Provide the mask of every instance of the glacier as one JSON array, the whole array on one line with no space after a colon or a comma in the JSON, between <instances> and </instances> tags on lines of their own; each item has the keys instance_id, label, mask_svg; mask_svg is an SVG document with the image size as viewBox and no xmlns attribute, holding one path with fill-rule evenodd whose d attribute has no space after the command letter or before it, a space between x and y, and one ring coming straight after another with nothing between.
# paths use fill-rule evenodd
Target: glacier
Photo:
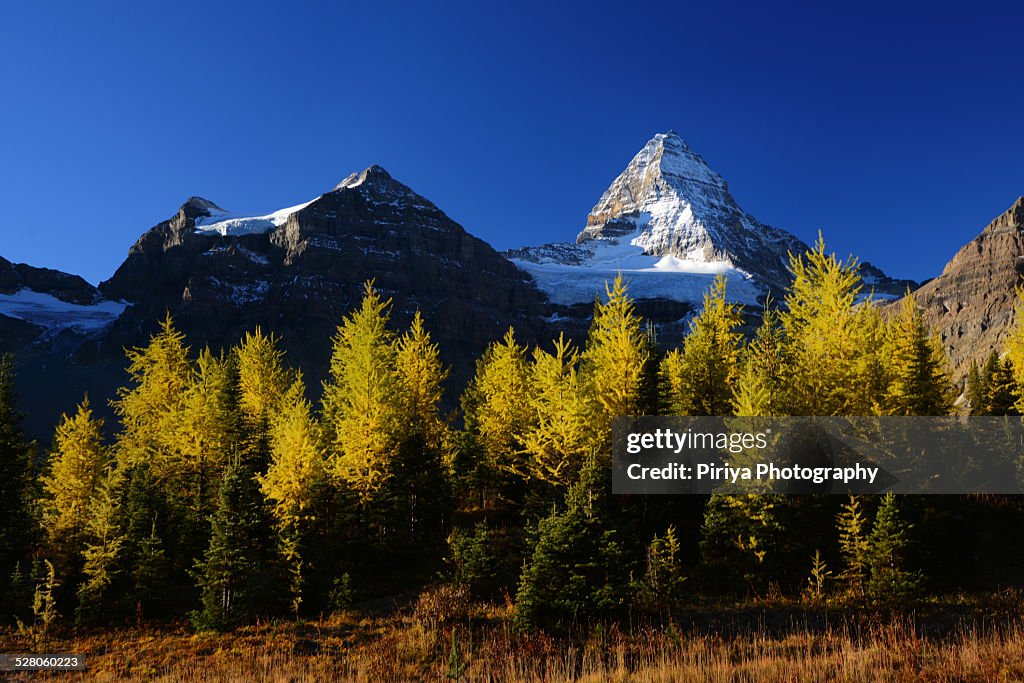
<instances>
[{"instance_id":1,"label":"glacier","mask_svg":"<svg viewBox=\"0 0 1024 683\"><path fill-rule=\"evenodd\" d=\"M49 294L39 292L26 288L22 288L11 294L0 294L0 314L34 324L52 331L59 331L67 329L84 334L96 332L108 326L122 314L129 304L122 301L100 300L90 305L75 304L64 301Z\"/></svg>"}]
</instances>

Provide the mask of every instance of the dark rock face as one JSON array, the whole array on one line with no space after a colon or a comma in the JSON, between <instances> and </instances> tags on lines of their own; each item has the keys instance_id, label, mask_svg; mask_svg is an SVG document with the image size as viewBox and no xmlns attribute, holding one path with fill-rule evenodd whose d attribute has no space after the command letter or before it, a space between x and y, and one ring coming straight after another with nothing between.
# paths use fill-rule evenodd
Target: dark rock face
<instances>
[{"instance_id":1,"label":"dark rock face","mask_svg":"<svg viewBox=\"0 0 1024 683\"><path fill-rule=\"evenodd\" d=\"M367 279L393 301L393 322L404 327L418 308L447 361L454 365L453 382L464 380L472 370L474 359L512 324L526 340L537 337L548 307L525 275L483 241L471 235L431 203L375 166L346 179L334 189L288 216L286 221L265 233L225 235L196 230L196 220L214 217L219 208L204 199L192 198L173 217L143 234L112 278L99 286L105 296L131 301L134 305L109 329L107 347L141 343L167 309L195 344L229 345L257 325L279 334L291 355L313 382L325 377L331 338L344 315L359 303Z\"/></svg>"},{"instance_id":2,"label":"dark rock face","mask_svg":"<svg viewBox=\"0 0 1024 683\"><path fill-rule=\"evenodd\" d=\"M902 298L908 291L912 291L922 284L913 280L892 278L871 263L866 261L859 264L859 270L866 290L873 290L876 296L880 295L885 297Z\"/></svg>"},{"instance_id":3,"label":"dark rock face","mask_svg":"<svg viewBox=\"0 0 1024 683\"><path fill-rule=\"evenodd\" d=\"M972 361L983 362L993 349L1002 352L1005 339L1013 323L1016 301L1014 289L1024 273L1024 197L1020 197L1009 210L998 217L973 240L960 249L940 275L913 292L916 301L924 310L927 321L940 336L954 366L955 375L961 377L967 372Z\"/></svg>"},{"instance_id":4,"label":"dark rock face","mask_svg":"<svg viewBox=\"0 0 1024 683\"><path fill-rule=\"evenodd\" d=\"M50 295L65 302L84 305L95 303L100 297L99 291L81 277L55 270L30 266L26 264L14 264L0 256L0 293L12 294L23 288Z\"/></svg>"}]
</instances>

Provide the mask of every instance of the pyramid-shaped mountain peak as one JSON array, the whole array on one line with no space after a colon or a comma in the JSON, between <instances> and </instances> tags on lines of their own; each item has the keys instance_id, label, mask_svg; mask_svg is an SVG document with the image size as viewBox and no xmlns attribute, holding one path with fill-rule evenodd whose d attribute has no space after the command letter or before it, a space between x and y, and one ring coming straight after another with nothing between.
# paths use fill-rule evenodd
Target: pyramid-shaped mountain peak
<instances>
[{"instance_id":1,"label":"pyramid-shaped mountain peak","mask_svg":"<svg viewBox=\"0 0 1024 683\"><path fill-rule=\"evenodd\" d=\"M789 277L786 268L787 252L802 252L807 247L793 235L765 225L741 209L729 192L727 183L703 158L673 130L650 139L603 194L588 216L586 226L577 237L577 244L585 244L594 240L636 247L653 256L671 256L687 263L727 266L758 274L773 286L784 286Z\"/></svg>"}]
</instances>

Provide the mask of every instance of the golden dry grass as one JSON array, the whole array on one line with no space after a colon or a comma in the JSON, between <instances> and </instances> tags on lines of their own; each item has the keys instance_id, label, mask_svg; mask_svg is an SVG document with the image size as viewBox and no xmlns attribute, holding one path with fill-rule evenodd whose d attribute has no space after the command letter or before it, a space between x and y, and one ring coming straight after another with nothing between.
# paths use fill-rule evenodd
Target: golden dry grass
<instances>
[{"instance_id":1,"label":"golden dry grass","mask_svg":"<svg viewBox=\"0 0 1024 683\"><path fill-rule=\"evenodd\" d=\"M90 669L86 674L62 674L61 680L307 682L336 681L450 681L452 632L458 635L464 681L582 681L662 682L819 681L830 683L872 681L984 682L1024 680L1024 628L1005 621L998 626L983 621L954 627L942 635L927 636L905 620L861 620L846 618L811 627L768 628L737 623L733 629L699 628L638 629L631 635L614 626L593 627L584 638L514 633L507 608L473 606L452 616L421 601L418 608L387 616L360 616L352 612L317 621L256 624L229 634L194 633L187 626L95 631L52 641L45 650L85 653ZM23 645L15 634L0 634L3 651L18 651ZM36 680L31 674L19 674L11 680Z\"/></svg>"}]
</instances>

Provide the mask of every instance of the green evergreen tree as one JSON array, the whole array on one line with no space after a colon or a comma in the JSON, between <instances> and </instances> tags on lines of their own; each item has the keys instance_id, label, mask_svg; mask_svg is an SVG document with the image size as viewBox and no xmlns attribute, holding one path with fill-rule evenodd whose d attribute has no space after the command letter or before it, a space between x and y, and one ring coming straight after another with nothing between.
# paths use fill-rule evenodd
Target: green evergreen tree
<instances>
[{"instance_id":1,"label":"green evergreen tree","mask_svg":"<svg viewBox=\"0 0 1024 683\"><path fill-rule=\"evenodd\" d=\"M16 608L14 595L18 593L18 587L7 580L27 559L28 551L33 539L33 520L31 512L31 498L33 494L33 473L32 450L26 442L21 426L21 416L17 410L14 392L14 371L13 358L7 354L0 354L0 614L13 614ZM6 619L0 618L0 624Z\"/></svg>"},{"instance_id":2,"label":"green evergreen tree","mask_svg":"<svg viewBox=\"0 0 1024 683\"><path fill-rule=\"evenodd\" d=\"M1017 398L1016 394L1017 388L1013 375L1013 369L1011 363L1000 358L999 354L994 350L990 354L981 370L981 379L980 384L984 389L984 393L980 407L977 411L971 411L981 415L1013 415L1017 414L1016 406Z\"/></svg>"},{"instance_id":3,"label":"green evergreen tree","mask_svg":"<svg viewBox=\"0 0 1024 683\"><path fill-rule=\"evenodd\" d=\"M240 459L229 464L224 473L217 509L213 515L210 542L203 559L196 562L195 573L201 594L203 609L193 614L193 621L199 628L228 629L250 621L260 615L280 611L284 596L283 584L272 519L266 508L253 472L245 462Z\"/></svg>"},{"instance_id":4,"label":"green evergreen tree","mask_svg":"<svg viewBox=\"0 0 1024 683\"><path fill-rule=\"evenodd\" d=\"M539 522L536 542L522 573L516 599L515 621L522 627L580 620L614 611L624 605L628 590L629 565L626 553L611 518L607 490L607 469L591 457L581 472L578 480L568 488L565 510L556 510Z\"/></svg>"},{"instance_id":5,"label":"green evergreen tree","mask_svg":"<svg viewBox=\"0 0 1024 683\"><path fill-rule=\"evenodd\" d=\"M965 396L972 415L979 415L984 408L985 397L987 392L987 386L983 383L981 372L976 360L972 360L966 381Z\"/></svg>"},{"instance_id":6,"label":"green evergreen tree","mask_svg":"<svg viewBox=\"0 0 1024 683\"><path fill-rule=\"evenodd\" d=\"M485 520L480 520L473 528L471 532L458 529L454 530L449 538L454 578L456 582L468 586L476 596L489 596L498 588L501 563L496 548L496 535Z\"/></svg>"},{"instance_id":7,"label":"green evergreen tree","mask_svg":"<svg viewBox=\"0 0 1024 683\"><path fill-rule=\"evenodd\" d=\"M690 323L690 328L682 347L669 352L662 361L661 370L662 381L666 391L665 403L670 413L676 415L727 415L732 413L735 388L739 373L739 360L742 335L738 330L741 320L741 307L728 303L726 296L727 279L720 275L705 295L701 312Z\"/></svg>"},{"instance_id":8,"label":"green evergreen tree","mask_svg":"<svg viewBox=\"0 0 1024 683\"><path fill-rule=\"evenodd\" d=\"M172 547L175 557L169 557L167 552L169 510L164 494L146 464L137 464L125 472L126 483L121 526L125 529L124 566L130 579L124 599L126 608L133 610L137 619L161 614L168 606L165 599L169 591L180 595L181 590L185 590L186 568L190 569L193 562L191 554L194 543Z\"/></svg>"},{"instance_id":9,"label":"green evergreen tree","mask_svg":"<svg viewBox=\"0 0 1024 683\"><path fill-rule=\"evenodd\" d=\"M683 572L680 544L674 526L669 526L663 537L655 535L647 547L645 571L641 579L635 582L633 588L635 604L645 611L670 617L672 610L681 604L683 599L683 590L686 578Z\"/></svg>"},{"instance_id":10,"label":"green evergreen tree","mask_svg":"<svg viewBox=\"0 0 1024 683\"><path fill-rule=\"evenodd\" d=\"M868 538L869 550L868 560L870 573L868 584L868 595L873 602L887 604L902 602L915 596L920 588L922 578L920 573L908 571L903 567L909 544L908 533L912 526L901 519L899 515L896 498L892 493L888 493L882 499Z\"/></svg>"}]
</instances>

